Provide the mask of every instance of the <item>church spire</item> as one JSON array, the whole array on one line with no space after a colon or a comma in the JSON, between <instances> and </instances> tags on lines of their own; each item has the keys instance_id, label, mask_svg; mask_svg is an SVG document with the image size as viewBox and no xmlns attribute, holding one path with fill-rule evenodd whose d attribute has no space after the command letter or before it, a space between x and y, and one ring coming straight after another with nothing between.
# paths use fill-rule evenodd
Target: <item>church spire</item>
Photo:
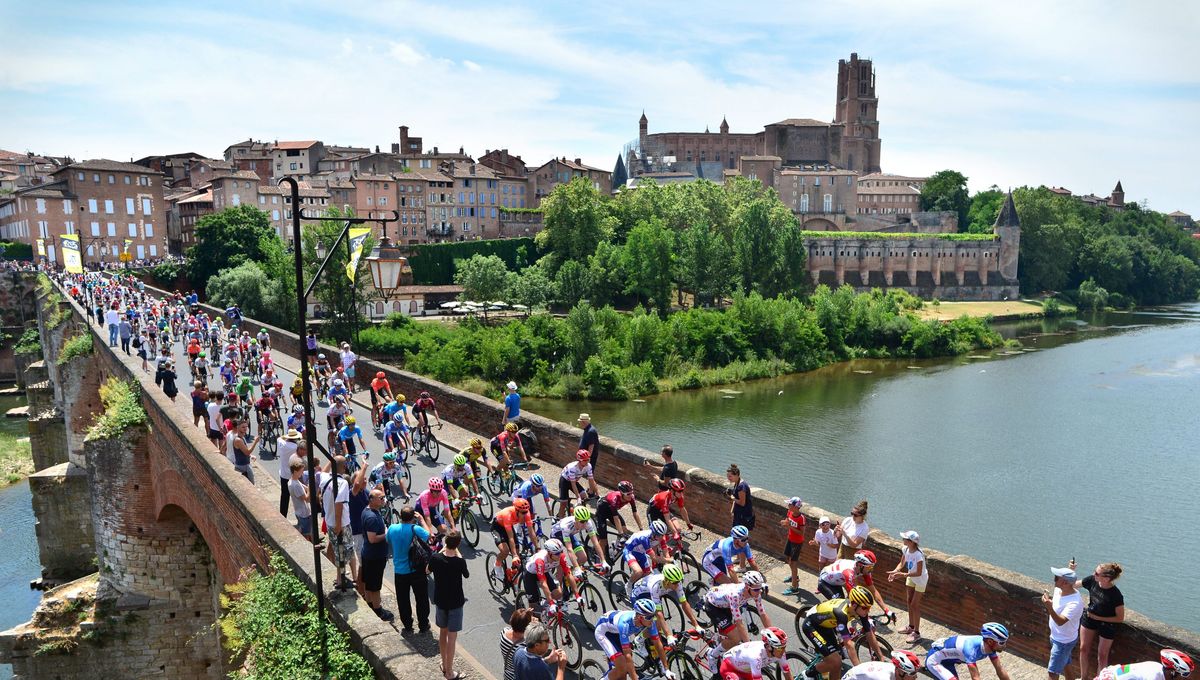
<instances>
[{"instance_id":1,"label":"church spire","mask_svg":"<svg viewBox=\"0 0 1200 680\"><path fill-rule=\"evenodd\" d=\"M996 227L1020 227L1020 221L1015 206L1011 190L1007 194L1005 201L999 213L993 226Z\"/></svg>"},{"instance_id":2,"label":"church spire","mask_svg":"<svg viewBox=\"0 0 1200 680\"><path fill-rule=\"evenodd\" d=\"M728 134L729 130L729 125L724 115L720 125L720 132L723 134Z\"/></svg>"}]
</instances>

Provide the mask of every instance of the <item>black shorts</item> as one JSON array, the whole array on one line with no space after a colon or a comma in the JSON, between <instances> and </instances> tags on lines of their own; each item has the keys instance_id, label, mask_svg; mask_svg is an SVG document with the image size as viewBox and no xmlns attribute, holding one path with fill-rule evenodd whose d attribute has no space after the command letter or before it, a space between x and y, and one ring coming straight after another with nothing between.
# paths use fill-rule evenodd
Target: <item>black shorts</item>
<instances>
[{"instance_id":1,"label":"black shorts","mask_svg":"<svg viewBox=\"0 0 1200 680\"><path fill-rule=\"evenodd\" d=\"M570 501L571 496L573 492L573 485L567 478L559 476L559 500L565 503Z\"/></svg>"},{"instance_id":2,"label":"black shorts","mask_svg":"<svg viewBox=\"0 0 1200 680\"><path fill-rule=\"evenodd\" d=\"M785 558L792 560L799 560L803 546L803 542L793 542L789 540L785 545L784 554Z\"/></svg>"},{"instance_id":3,"label":"black shorts","mask_svg":"<svg viewBox=\"0 0 1200 680\"><path fill-rule=\"evenodd\" d=\"M364 583L364 587L366 591L377 592L381 591L384 571L387 563L387 559L368 559L362 561L362 575Z\"/></svg>"},{"instance_id":4,"label":"black shorts","mask_svg":"<svg viewBox=\"0 0 1200 680\"><path fill-rule=\"evenodd\" d=\"M539 586L537 575L523 571L523 582L525 593L531 605L540 602L542 598L542 592ZM548 573L545 575L547 586L552 593L558 586L553 576Z\"/></svg>"},{"instance_id":5,"label":"black shorts","mask_svg":"<svg viewBox=\"0 0 1200 680\"><path fill-rule=\"evenodd\" d=\"M650 522L657 521L667 522L667 518L657 507L652 504L647 506L647 516Z\"/></svg>"},{"instance_id":6,"label":"black shorts","mask_svg":"<svg viewBox=\"0 0 1200 680\"><path fill-rule=\"evenodd\" d=\"M819 579L818 582L818 592L823 595L829 600L846 597L846 588L843 586L836 586Z\"/></svg>"},{"instance_id":7,"label":"black shorts","mask_svg":"<svg viewBox=\"0 0 1200 680\"><path fill-rule=\"evenodd\" d=\"M1089 618L1085 613L1080 623L1083 628L1096 631L1099 637L1110 640L1114 639L1117 632L1118 624L1103 621L1099 621Z\"/></svg>"},{"instance_id":8,"label":"black shorts","mask_svg":"<svg viewBox=\"0 0 1200 680\"><path fill-rule=\"evenodd\" d=\"M494 520L491 525L491 529L497 546L504 546L508 545L509 533L505 527Z\"/></svg>"},{"instance_id":9,"label":"black shorts","mask_svg":"<svg viewBox=\"0 0 1200 680\"><path fill-rule=\"evenodd\" d=\"M840 653L841 646L836 632L832 630L813 625L806 617L801 626L801 631L805 638L809 641L819 657L824 657Z\"/></svg>"},{"instance_id":10,"label":"black shorts","mask_svg":"<svg viewBox=\"0 0 1200 680\"><path fill-rule=\"evenodd\" d=\"M706 601L705 600L704 605L705 614L716 630L723 634L733 628L733 618L731 609L726 607L718 607Z\"/></svg>"},{"instance_id":11,"label":"black shorts","mask_svg":"<svg viewBox=\"0 0 1200 680\"><path fill-rule=\"evenodd\" d=\"M610 520L615 527L620 527L623 523L617 513L606 500L602 498L598 503L595 517L598 537L603 541L607 541L607 535Z\"/></svg>"},{"instance_id":12,"label":"black shorts","mask_svg":"<svg viewBox=\"0 0 1200 680\"><path fill-rule=\"evenodd\" d=\"M221 439L222 435L219 431L211 429L207 429L208 437L211 440L216 441Z\"/></svg>"}]
</instances>

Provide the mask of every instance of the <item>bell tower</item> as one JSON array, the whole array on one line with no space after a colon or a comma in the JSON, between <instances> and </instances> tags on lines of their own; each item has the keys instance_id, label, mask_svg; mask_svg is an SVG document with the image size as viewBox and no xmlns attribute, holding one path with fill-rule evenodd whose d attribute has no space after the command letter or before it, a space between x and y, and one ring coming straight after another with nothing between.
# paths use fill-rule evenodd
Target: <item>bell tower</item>
<instances>
[{"instance_id":1,"label":"bell tower","mask_svg":"<svg viewBox=\"0 0 1200 680\"><path fill-rule=\"evenodd\" d=\"M843 125L840 165L846 169L865 174L880 172L880 152L879 123L877 118L878 102L872 59L859 59L857 53L852 53L849 60L839 60L838 71L837 96L834 123Z\"/></svg>"}]
</instances>

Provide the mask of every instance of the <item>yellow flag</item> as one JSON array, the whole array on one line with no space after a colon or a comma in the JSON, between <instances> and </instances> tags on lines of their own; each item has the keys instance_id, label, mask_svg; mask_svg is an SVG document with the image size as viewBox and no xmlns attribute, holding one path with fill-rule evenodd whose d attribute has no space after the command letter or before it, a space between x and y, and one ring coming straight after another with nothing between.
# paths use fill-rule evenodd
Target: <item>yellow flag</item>
<instances>
[{"instance_id":1,"label":"yellow flag","mask_svg":"<svg viewBox=\"0 0 1200 680\"><path fill-rule=\"evenodd\" d=\"M355 281L355 276L358 264L361 257L364 245L367 237L371 233L371 228L360 228L358 229L350 229L348 233L350 254L350 260L346 268L346 272L349 279L352 283Z\"/></svg>"},{"instance_id":2,"label":"yellow flag","mask_svg":"<svg viewBox=\"0 0 1200 680\"><path fill-rule=\"evenodd\" d=\"M126 238L128 239L124 239L124 245L123 252L128 253L130 248L133 243L133 240Z\"/></svg>"},{"instance_id":3,"label":"yellow flag","mask_svg":"<svg viewBox=\"0 0 1200 680\"><path fill-rule=\"evenodd\" d=\"M42 257L46 257L46 247L44 239L36 239L37 249L37 254Z\"/></svg>"},{"instance_id":4,"label":"yellow flag","mask_svg":"<svg viewBox=\"0 0 1200 680\"><path fill-rule=\"evenodd\" d=\"M83 273L83 268L81 254L81 246L78 234L62 235L61 240L64 267L68 273Z\"/></svg>"}]
</instances>

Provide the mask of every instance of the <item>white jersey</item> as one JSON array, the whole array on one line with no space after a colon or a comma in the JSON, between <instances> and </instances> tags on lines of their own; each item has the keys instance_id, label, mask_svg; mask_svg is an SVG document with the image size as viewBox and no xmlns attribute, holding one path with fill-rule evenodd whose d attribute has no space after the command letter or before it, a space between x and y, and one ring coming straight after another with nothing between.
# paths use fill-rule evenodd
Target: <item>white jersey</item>
<instances>
[{"instance_id":1,"label":"white jersey","mask_svg":"<svg viewBox=\"0 0 1200 680\"><path fill-rule=\"evenodd\" d=\"M569 481L574 482L584 478L588 479L592 478L593 473L591 464L574 461L562 469L561 477Z\"/></svg>"},{"instance_id":2,"label":"white jersey","mask_svg":"<svg viewBox=\"0 0 1200 680\"><path fill-rule=\"evenodd\" d=\"M1116 665L1107 667L1101 670L1098 676L1098 680L1164 680L1162 663L1150 661L1124 665Z\"/></svg>"},{"instance_id":3,"label":"white jersey","mask_svg":"<svg viewBox=\"0 0 1200 680\"><path fill-rule=\"evenodd\" d=\"M737 645L723 654L722 659L727 661L737 670L742 673L748 674L753 678L761 678L763 668L770 664L778 664L780 660L771 657L768 652L765 643L760 640L756 640Z\"/></svg>"},{"instance_id":4,"label":"white jersey","mask_svg":"<svg viewBox=\"0 0 1200 680\"><path fill-rule=\"evenodd\" d=\"M646 597L650 598L656 605L661 606L664 596L679 602L679 593L681 589L671 589L667 587L664 577L661 573L651 573L632 586L631 597L635 600Z\"/></svg>"},{"instance_id":5,"label":"white jersey","mask_svg":"<svg viewBox=\"0 0 1200 680\"><path fill-rule=\"evenodd\" d=\"M891 662L877 661L868 661L855 666L843 675L843 680L892 680L895 676L895 667Z\"/></svg>"}]
</instances>

